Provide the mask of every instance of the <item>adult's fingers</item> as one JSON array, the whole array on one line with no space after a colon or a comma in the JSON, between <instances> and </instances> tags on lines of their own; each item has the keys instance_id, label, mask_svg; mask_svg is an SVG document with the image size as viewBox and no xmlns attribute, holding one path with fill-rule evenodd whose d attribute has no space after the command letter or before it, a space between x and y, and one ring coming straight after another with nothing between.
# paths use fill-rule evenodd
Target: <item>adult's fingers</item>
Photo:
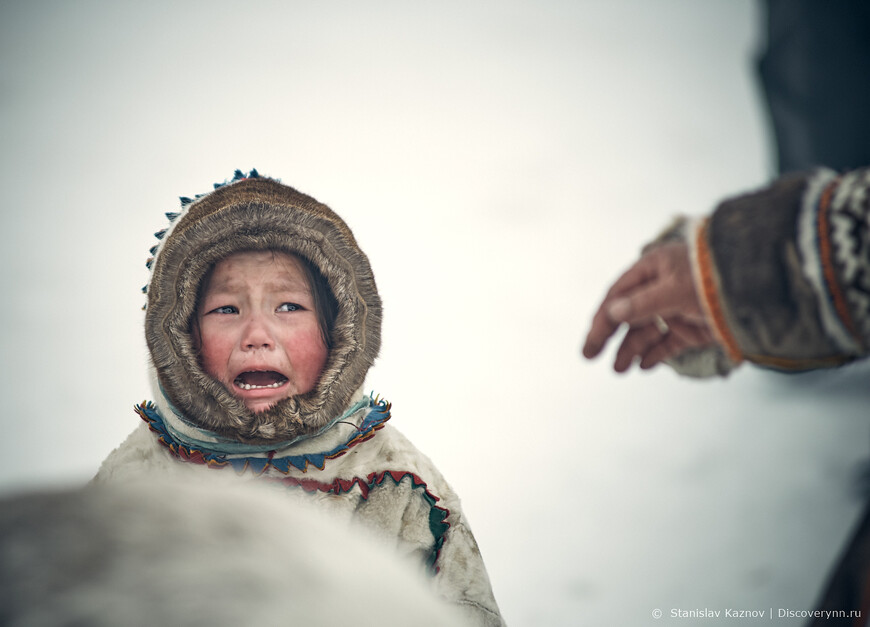
<instances>
[{"instance_id":1,"label":"adult's fingers","mask_svg":"<svg viewBox=\"0 0 870 627\"><path fill-rule=\"evenodd\" d=\"M608 316L602 305L595 314L584 344L582 351L584 356L591 359L600 353L608 340L616 330L619 324L612 321Z\"/></svg>"},{"instance_id":2,"label":"adult's fingers","mask_svg":"<svg viewBox=\"0 0 870 627\"><path fill-rule=\"evenodd\" d=\"M660 275L658 259L659 253L653 251L644 255L639 259L614 282L605 297L604 302L613 301L628 292L643 284L656 279Z\"/></svg>"},{"instance_id":3,"label":"adult's fingers","mask_svg":"<svg viewBox=\"0 0 870 627\"><path fill-rule=\"evenodd\" d=\"M635 280L646 275L647 280L641 282L635 281L632 288L623 292L616 291L608 306L607 313L608 317L615 322L625 322L632 324L644 322L656 315L667 318L676 315L693 320L701 321L704 317L695 289L688 248L684 243L671 243L656 248L648 252L636 266Z\"/></svg>"},{"instance_id":4,"label":"adult's fingers","mask_svg":"<svg viewBox=\"0 0 870 627\"><path fill-rule=\"evenodd\" d=\"M613 301L607 308L607 315L611 320L631 324L638 324L646 322L656 316L660 316L666 318L680 312L685 305L685 296L683 292L688 291L691 296L692 285L682 286L670 277L637 288L631 294Z\"/></svg>"},{"instance_id":5,"label":"adult's fingers","mask_svg":"<svg viewBox=\"0 0 870 627\"><path fill-rule=\"evenodd\" d=\"M660 342L650 348L650 349L641 359L639 365L641 369L649 369L667 359L685 351L688 347L680 336L668 333Z\"/></svg>"},{"instance_id":6,"label":"adult's fingers","mask_svg":"<svg viewBox=\"0 0 870 627\"><path fill-rule=\"evenodd\" d=\"M643 284L654 280L657 276L657 267L655 262L651 260L650 256L646 255L639 260L616 280L609 290L595 314L583 348L584 357L592 358L598 355L619 326L622 321L614 318L610 313L610 309L613 303L622 299L625 295Z\"/></svg>"},{"instance_id":7,"label":"adult's fingers","mask_svg":"<svg viewBox=\"0 0 870 627\"><path fill-rule=\"evenodd\" d=\"M631 327L625 336L617 352L614 362L614 370L621 373L627 371L637 357L643 357L649 350L663 339L663 335L653 323Z\"/></svg>"},{"instance_id":8,"label":"adult's fingers","mask_svg":"<svg viewBox=\"0 0 870 627\"><path fill-rule=\"evenodd\" d=\"M667 359L677 356L688 349L710 346L715 343L714 336L708 327L678 319L668 320L669 330L667 337L650 348L642 358L639 365L643 369L648 369Z\"/></svg>"}]
</instances>

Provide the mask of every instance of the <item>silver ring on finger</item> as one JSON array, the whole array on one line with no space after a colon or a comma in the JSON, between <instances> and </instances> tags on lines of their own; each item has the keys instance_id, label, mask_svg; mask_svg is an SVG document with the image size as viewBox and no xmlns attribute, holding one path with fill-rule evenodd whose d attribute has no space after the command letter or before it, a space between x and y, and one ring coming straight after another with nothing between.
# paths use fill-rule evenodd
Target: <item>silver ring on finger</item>
<instances>
[{"instance_id":1,"label":"silver ring on finger","mask_svg":"<svg viewBox=\"0 0 870 627\"><path fill-rule=\"evenodd\" d=\"M653 318L653 322L656 328L661 335L667 335L670 330L668 325L664 319L659 315L655 315Z\"/></svg>"}]
</instances>

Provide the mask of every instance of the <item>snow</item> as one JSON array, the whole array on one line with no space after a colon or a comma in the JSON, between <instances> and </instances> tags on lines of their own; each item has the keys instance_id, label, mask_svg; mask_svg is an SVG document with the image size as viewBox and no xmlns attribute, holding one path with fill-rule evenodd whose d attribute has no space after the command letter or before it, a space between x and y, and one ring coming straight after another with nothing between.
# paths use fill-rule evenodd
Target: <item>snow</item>
<instances>
[{"instance_id":1,"label":"snow","mask_svg":"<svg viewBox=\"0 0 870 627\"><path fill-rule=\"evenodd\" d=\"M179 197L203 192L235 170L255 167L328 203L346 219L371 259L385 305L384 347L367 385L393 402L394 423L434 460L463 498L505 617L511 625L638 625L675 623L671 609L809 609L859 510L855 477L868 453L868 366L788 377L745 367L724 381L696 382L663 369L620 376L609 370L612 350L593 363L581 360L579 348L598 300L644 244L677 213L706 214L723 197L762 185L771 175L770 143L752 66L759 44L759 10L750 0L644 0L440 3L152 2L141 6L93 0L70 4L5 3L0 10L0 129L3 139L0 195L5 233L0 262L6 305L0 314L4 438L0 442L0 491L81 484L137 423L131 407L148 395L141 308L147 251ZM776 618L777 625L802 625L801 618Z\"/></svg>"}]
</instances>

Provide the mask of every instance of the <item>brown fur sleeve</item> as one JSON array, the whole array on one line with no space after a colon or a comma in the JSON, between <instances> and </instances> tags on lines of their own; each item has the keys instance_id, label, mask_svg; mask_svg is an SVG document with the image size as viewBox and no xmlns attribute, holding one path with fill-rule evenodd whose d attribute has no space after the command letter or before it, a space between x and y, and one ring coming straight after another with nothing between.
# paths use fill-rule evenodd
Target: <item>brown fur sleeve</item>
<instances>
[{"instance_id":1,"label":"brown fur sleeve","mask_svg":"<svg viewBox=\"0 0 870 627\"><path fill-rule=\"evenodd\" d=\"M856 330L867 327L867 308L849 300L848 295L859 292L854 275L850 281L844 272L850 265L867 266L870 261L868 254L867 201L868 178L862 171L851 174L849 189L842 187L842 180L826 170L780 178L766 189L724 201L713 213L705 233L718 279L720 305L724 320L744 358L762 365L788 370L801 370L840 364L867 353L866 339ZM856 222L864 225L863 233L856 226L850 235L836 225L837 207L857 208ZM838 309L836 295L845 293ZM839 261L837 255L845 252L849 253Z\"/></svg>"}]
</instances>

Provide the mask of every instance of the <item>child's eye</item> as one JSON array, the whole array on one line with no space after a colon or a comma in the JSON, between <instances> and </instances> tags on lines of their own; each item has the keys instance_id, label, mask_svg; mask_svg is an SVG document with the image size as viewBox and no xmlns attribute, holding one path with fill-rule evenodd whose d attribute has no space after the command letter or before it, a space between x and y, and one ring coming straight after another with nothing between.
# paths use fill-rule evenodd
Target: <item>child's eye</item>
<instances>
[{"instance_id":1,"label":"child's eye","mask_svg":"<svg viewBox=\"0 0 870 627\"><path fill-rule=\"evenodd\" d=\"M238 313L238 309L233 306L221 306L210 311L209 313L226 314L233 314Z\"/></svg>"},{"instance_id":2,"label":"child's eye","mask_svg":"<svg viewBox=\"0 0 870 627\"><path fill-rule=\"evenodd\" d=\"M303 308L299 305L294 303L284 303L279 306L276 311L281 312L288 312L301 310Z\"/></svg>"}]
</instances>

